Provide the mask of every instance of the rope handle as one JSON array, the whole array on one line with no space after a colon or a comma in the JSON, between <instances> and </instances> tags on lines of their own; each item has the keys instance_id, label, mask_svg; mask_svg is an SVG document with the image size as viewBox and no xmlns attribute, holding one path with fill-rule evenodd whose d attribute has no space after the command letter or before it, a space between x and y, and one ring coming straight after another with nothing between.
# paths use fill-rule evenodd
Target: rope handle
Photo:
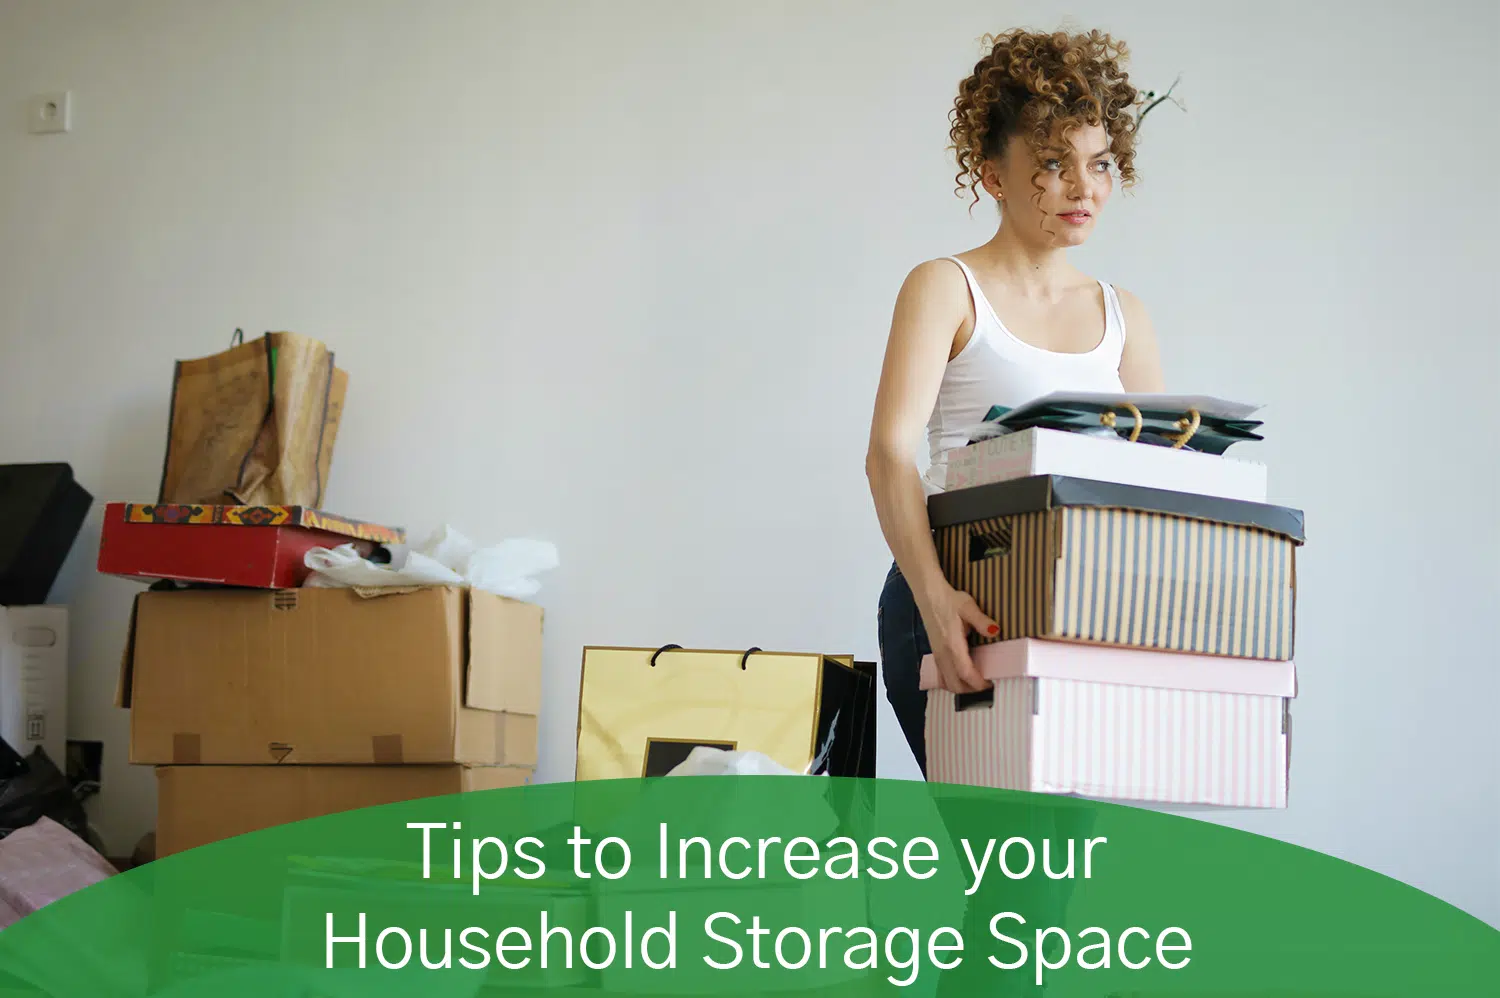
<instances>
[{"instance_id":1,"label":"rope handle","mask_svg":"<svg viewBox=\"0 0 1500 998\"><path fill-rule=\"evenodd\" d=\"M1117 425L1117 415L1115 409L1126 409L1134 422L1128 438L1129 442L1134 443L1138 441L1143 426L1143 417L1138 407L1128 402L1123 402L1100 414L1100 425L1114 429ZM1183 449L1201 427L1202 420L1200 412L1195 409L1189 409L1185 415L1174 424L1180 432L1176 434L1167 434L1166 438L1173 441L1173 449Z\"/></svg>"},{"instance_id":2,"label":"rope handle","mask_svg":"<svg viewBox=\"0 0 1500 998\"><path fill-rule=\"evenodd\" d=\"M1177 427L1181 432L1176 435L1169 435L1168 439L1174 440L1173 449L1180 449L1184 447L1201 426L1201 415L1196 409L1189 409L1187 415L1177 421Z\"/></svg>"},{"instance_id":3,"label":"rope handle","mask_svg":"<svg viewBox=\"0 0 1500 998\"><path fill-rule=\"evenodd\" d=\"M1121 402L1115 408L1127 409L1133 420L1133 426L1127 441L1132 443L1137 442L1142 429L1143 417L1138 407L1128 402ZM1117 417L1113 408L1100 414L1100 424L1112 429L1116 427Z\"/></svg>"}]
</instances>

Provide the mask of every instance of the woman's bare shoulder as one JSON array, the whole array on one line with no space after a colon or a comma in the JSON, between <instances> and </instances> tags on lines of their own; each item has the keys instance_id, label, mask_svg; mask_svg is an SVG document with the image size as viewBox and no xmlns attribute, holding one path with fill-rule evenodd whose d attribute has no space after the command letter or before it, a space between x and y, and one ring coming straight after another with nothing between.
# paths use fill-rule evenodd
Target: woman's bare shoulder
<instances>
[{"instance_id":1,"label":"woman's bare shoulder","mask_svg":"<svg viewBox=\"0 0 1500 998\"><path fill-rule=\"evenodd\" d=\"M1121 382L1130 391L1157 392L1165 390L1160 351L1156 330L1145 305L1139 297L1129 290L1116 286L1114 290L1119 303L1125 329L1125 338L1120 367Z\"/></svg>"},{"instance_id":2,"label":"woman's bare shoulder","mask_svg":"<svg viewBox=\"0 0 1500 998\"><path fill-rule=\"evenodd\" d=\"M928 306L939 303L946 303L956 307L967 301L967 283L965 275L950 257L938 257L925 260L912 267L906 276L901 289L901 297L908 301L919 301Z\"/></svg>"},{"instance_id":3,"label":"woman's bare shoulder","mask_svg":"<svg viewBox=\"0 0 1500 998\"><path fill-rule=\"evenodd\" d=\"M1147 319L1147 309L1140 297L1128 289L1117 285L1111 285L1120 303L1122 311L1126 314L1127 320L1135 316L1143 320Z\"/></svg>"},{"instance_id":4,"label":"woman's bare shoulder","mask_svg":"<svg viewBox=\"0 0 1500 998\"><path fill-rule=\"evenodd\" d=\"M907 278L908 282L915 282L944 284L963 283L964 279L962 272L955 264L955 257L946 256L927 259L917 264L910 270Z\"/></svg>"}]
</instances>

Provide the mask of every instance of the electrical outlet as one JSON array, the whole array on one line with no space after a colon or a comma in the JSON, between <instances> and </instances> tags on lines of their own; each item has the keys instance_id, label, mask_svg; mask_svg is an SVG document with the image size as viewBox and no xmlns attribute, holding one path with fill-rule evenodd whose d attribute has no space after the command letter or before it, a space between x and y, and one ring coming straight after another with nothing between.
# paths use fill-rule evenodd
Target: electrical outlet
<instances>
[{"instance_id":1,"label":"electrical outlet","mask_svg":"<svg viewBox=\"0 0 1500 998\"><path fill-rule=\"evenodd\" d=\"M71 128L71 94L66 92L35 95L28 103L28 131L33 134L68 132Z\"/></svg>"}]
</instances>

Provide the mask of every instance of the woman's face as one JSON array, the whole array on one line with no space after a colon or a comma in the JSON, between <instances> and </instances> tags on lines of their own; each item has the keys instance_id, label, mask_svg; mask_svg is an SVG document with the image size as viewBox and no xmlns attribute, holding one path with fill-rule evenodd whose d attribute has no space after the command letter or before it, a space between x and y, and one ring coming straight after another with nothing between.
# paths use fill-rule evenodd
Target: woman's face
<instances>
[{"instance_id":1,"label":"woman's face","mask_svg":"<svg viewBox=\"0 0 1500 998\"><path fill-rule=\"evenodd\" d=\"M1101 126L1087 126L1074 129L1067 137L1059 132L1038 157L1022 136L1012 137L1002 159L985 164L984 185L991 195L1000 194L1004 222L1015 227L1018 235L1055 247L1077 246L1085 242L1114 187L1114 164L1110 154L1108 132Z\"/></svg>"}]
</instances>

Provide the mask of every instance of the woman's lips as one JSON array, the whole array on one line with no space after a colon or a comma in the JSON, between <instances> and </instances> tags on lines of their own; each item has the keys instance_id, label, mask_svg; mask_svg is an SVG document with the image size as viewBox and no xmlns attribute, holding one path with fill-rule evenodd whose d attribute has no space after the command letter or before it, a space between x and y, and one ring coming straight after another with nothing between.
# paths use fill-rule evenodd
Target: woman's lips
<instances>
[{"instance_id":1,"label":"woman's lips","mask_svg":"<svg viewBox=\"0 0 1500 998\"><path fill-rule=\"evenodd\" d=\"M1073 224L1079 225L1087 223L1092 217L1090 212L1083 211L1060 213L1059 217Z\"/></svg>"}]
</instances>

